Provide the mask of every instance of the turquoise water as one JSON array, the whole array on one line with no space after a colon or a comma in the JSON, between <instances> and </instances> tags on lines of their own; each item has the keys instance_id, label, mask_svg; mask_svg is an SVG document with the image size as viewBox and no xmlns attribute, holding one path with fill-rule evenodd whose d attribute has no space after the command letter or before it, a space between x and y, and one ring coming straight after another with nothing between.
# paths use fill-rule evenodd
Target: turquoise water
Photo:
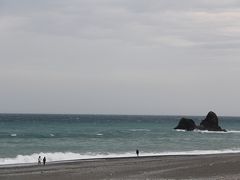
<instances>
[{"instance_id":1,"label":"turquoise water","mask_svg":"<svg viewBox=\"0 0 240 180\"><path fill-rule=\"evenodd\" d=\"M240 152L240 117L219 117L219 125L229 131L226 133L217 133L201 131L188 132L180 131L176 131L173 129L177 124L181 117L175 116L129 116L107 115L35 115L13 114L0 114L0 164L36 162L38 155L47 156L49 161L54 161L72 159L103 157L130 156L135 156L135 150L140 149L140 155L182 154L181 153L191 154L231 152ZM204 117L197 117L191 117L198 125Z\"/></svg>"}]
</instances>

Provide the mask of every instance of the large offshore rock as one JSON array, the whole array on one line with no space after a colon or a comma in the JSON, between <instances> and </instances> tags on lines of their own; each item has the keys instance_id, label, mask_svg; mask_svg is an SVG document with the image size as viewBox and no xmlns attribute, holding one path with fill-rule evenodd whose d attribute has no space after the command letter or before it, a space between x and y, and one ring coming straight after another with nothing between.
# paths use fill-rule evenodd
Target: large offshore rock
<instances>
[{"instance_id":1,"label":"large offshore rock","mask_svg":"<svg viewBox=\"0 0 240 180\"><path fill-rule=\"evenodd\" d=\"M196 127L201 130L216 131L226 131L226 130L221 128L218 123L218 118L216 114L214 112L210 111L207 115L205 119L201 121L203 122L200 123L200 126Z\"/></svg>"},{"instance_id":2,"label":"large offshore rock","mask_svg":"<svg viewBox=\"0 0 240 180\"><path fill-rule=\"evenodd\" d=\"M178 129L190 131L194 130L196 128L196 124L195 123L192 119L182 118L181 117L181 121L180 119L178 126L173 129Z\"/></svg>"}]
</instances>

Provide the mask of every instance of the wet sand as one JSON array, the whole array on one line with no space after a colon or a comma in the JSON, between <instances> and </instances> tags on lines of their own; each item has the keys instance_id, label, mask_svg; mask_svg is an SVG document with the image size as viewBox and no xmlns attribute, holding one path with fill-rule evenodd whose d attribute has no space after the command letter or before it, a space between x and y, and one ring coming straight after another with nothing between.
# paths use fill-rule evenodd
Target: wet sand
<instances>
[{"instance_id":1,"label":"wet sand","mask_svg":"<svg viewBox=\"0 0 240 180\"><path fill-rule=\"evenodd\" d=\"M216 155L207 155L185 156L160 156L148 157L116 158L83 160L54 163L48 164L46 166L30 165L6 167L0 167L0 180L67 180L80 180L78 179L86 180L109 179L183 179L240 179L240 154L220 154Z\"/></svg>"}]
</instances>

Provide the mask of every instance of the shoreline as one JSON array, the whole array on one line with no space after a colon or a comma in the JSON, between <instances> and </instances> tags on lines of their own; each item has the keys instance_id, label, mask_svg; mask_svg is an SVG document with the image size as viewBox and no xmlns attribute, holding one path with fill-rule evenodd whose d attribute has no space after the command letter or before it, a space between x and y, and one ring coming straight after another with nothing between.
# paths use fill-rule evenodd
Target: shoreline
<instances>
[{"instance_id":1,"label":"shoreline","mask_svg":"<svg viewBox=\"0 0 240 180\"><path fill-rule=\"evenodd\" d=\"M154 179L208 179L233 178L240 177L240 153L228 153L224 154L198 155L180 155L158 156L134 157L101 158L53 162L47 164L46 166L34 164L20 166L0 167L0 179L14 180L31 179L37 180L39 179L56 180L73 179L71 180L80 179L92 180L97 179L147 179L145 178Z\"/></svg>"},{"instance_id":2,"label":"shoreline","mask_svg":"<svg viewBox=\"0 0 240 180\"><path fill-rule=\"evenodd\" d=\"M133 154L129 156L111 156L101 157L83 158L69 159L52 161L48 161L47 164L49 165L60 164L64 164L76 162L93 161L101 160L116 159L123 159L142 158L150 158L169 157L180 157L187 156L185 157L192 156L198 156L225 155L239 154L240 157L240 150L229 152L231 151L218 150L204 150L200 153L196 153L199 151L202 151L200 150L195 150L193 151L186 152L186 151L181 152L177 152L157 153L142 153L138 158L137 156ZM39 166L36 159L36 162L18 163L0 164L0 169L3 168L20 167ZM207 153L210 152L211 151L211 153ZM216 151L215 152L215 153L212 152Z\"/></svg>"}]
</instances>

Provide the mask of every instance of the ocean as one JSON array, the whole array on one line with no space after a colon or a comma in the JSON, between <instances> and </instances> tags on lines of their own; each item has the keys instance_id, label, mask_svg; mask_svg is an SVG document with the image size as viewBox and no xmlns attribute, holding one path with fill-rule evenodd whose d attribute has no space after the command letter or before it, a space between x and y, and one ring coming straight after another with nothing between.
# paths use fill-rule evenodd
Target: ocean
<instances>
[{"instance_id":1,"label":"ocean","mask_svg":"<svg viewBox=\"0 0 240 180\"><path fill-rule=\"evenodd\" d=\"M38 156L46 156L47 162L54 161L94 158L117 157L127 157L136 156L136 149L140 150L140 156L163 155L212 154L223 153L235 153L240 152L240 117L219 117L219 125L223 128L229 130L225 132L193 131L192 132L180 131L173 129L178 123L182 116L146 116L124 115L77 115L21 114L0 114L0 165L8 164L31 163L37 163ZM197 125L205 117L197 116L187 116L187 118L193 118Z\"/></svg>"}]
</instances>

